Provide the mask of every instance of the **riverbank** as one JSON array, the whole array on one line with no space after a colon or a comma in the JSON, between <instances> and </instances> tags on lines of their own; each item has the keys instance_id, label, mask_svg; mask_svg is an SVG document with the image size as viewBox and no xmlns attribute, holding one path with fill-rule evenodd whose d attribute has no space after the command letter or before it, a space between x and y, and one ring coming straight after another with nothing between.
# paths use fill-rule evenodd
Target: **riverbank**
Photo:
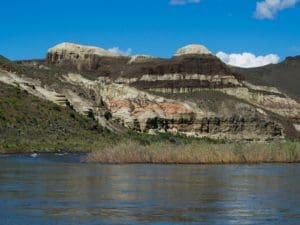
<instances>
[{"instance_id":1,"label":"riverbank","mask_svg":"<svg viewBox=\"0 0 300 225\"><path fill-rule=\"evenodd\" d=\"M267 142L243 141L217 140L205 138L199 138L187 137L183 135L174 135L167 133L152 135L134 132L129 132L122 135L119 135L106 131L99 134L96 133L90 136L84 135L80 138L78 135L62 138L39 136L34 138L15 136L8 138L0 139L0 154L46 153L86 153L85 162L92 163L119 164L144 163L163 164L240 164L263 163L296 163L300 162L300 140L275 140Z\"/></svg>"},{"instance_id":2,"label":"riverbank","mask_svg":"<svg viewBox=\"0 0 300 225\"><path fill-rule=\"evenodd\" d=\"M267 142L263 143L251 142L247 143L243 142L229 143L217 143L195 142L187 144L182 144L178 145L170 143L156 143L148 145L143 145L135 141L126 141L116 145L108 146L101 150L89 153L86 158L86 162L116 164L141 163L168 164L216 164L267 163L296 163L300 162L300 142L287 141L283 142Z\"/></svg>"},{"instance_id":3,"label":"riverbank","mask_svg":"<svg viewBox=\"0 0 300 225\"><path fill-rule=\"evenodd\" d=\"M64 140L52 141L48 140L43 141L39 139L23 139L15 140L14 142L10 141L11 145L0 145L0 154L47 153L83 153L87 154L84 160L85 162L96 163L119 164L142 163L165 164L218 164L281 163L296 163L300 162L300 141L296 140L287 140L264 142L256 142L216 140L211 139L186 137L182 135L161 134L153 135L130 132L124 135L117 135L109 132L105 132L96 138L87 139L79 138L73 138Z\"/></svg>"},{"instance_id":4,"label":"riverbank","mask_svg":"<svg viewBox=\"0 0 300 225\"><path fill-rule=\"evenodd\" d=\"M207 138L199 138L187 137L183 135L176 135L168 133L159 133L153 135L131 131L116 133L110 132L98 124L93 115L85 116L77 113L71 105L64 107L55 104L38 98L21 89L0 83L0 154L38 153L69 152L73 153L78 152L84 152L88 153L86 162L113 163L234 163L284 162L300 162L300 141L275 141L262 143L224 140L215 140Z\"/></svg>"}]
</instances>

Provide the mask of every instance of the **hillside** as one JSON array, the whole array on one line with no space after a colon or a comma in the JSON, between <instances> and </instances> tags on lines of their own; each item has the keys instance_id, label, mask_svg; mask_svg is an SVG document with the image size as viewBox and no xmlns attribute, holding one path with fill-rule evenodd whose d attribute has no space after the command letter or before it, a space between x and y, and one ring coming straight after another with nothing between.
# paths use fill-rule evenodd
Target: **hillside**
<instances>
[{"instance_id":1,"label":"hillside","mask_svg":"<svg viewBox=\"0 0 300 225\"><path fill-rule=\"evenodd\" d=\"M273 64L261 67L255 68L240 68L232 67L233 70L244 75L243 77L247 80L254 84L261 85L277 87L277 88L291 96L299 100L300 100L300 55L295 57L288 57L282 62L278 64Z\"/></svg>"},{"instance_id":2,"label":"hillside","mask_svg":"<svg viewBox=\"0 0 300 225\"><path fill-rule=\"evenodd\" d=\"M124 141L131 141L143 146L158 143L164 144L176 143L207 142L214 142L211 140L198 140L182 136L167 134L156 136L127 131L124 133L113 133L100 126L92 115L88 116L81 115L72 108L72 106L64 107L37 97L18 87L14 87L0 82L0 153L16 153L39 152L88 152L100 150Z\"/></svg>"},{"instance_id":3,"label":"hillside","mask_svg":"<svg viewBox=\"0 0 300 225\"><path fill-rule=\"evenodd\" d=\"M93 122L115 134L122 134L130 130L145 133L165 133L180 134L201 138L207 138L233 140L271 140L297 137L300 120L300 104L296 101L274 87L267 87L258 85L226 65L202 45L190 45L179 49L173 57L166 59L157 58L143 55L130 57L112 54L101 48L64 43L49 49L45 60L29 60L13 62L1 57L0 64L0 82L11 85L34 96L42 101L47 101L57 105L64 110L71 110L84 118L88 117L92 118ZM83 134L87 124L83 125ZM70 123L68 127L73 128ZM89 136L93 139L94 135Z\"/></svg>"},{"instance_id":4,"label":"hillside","mask_svg":"<svg viewBox=\"0 0 300 225\"><path fill-rule=\"evenodd\" d=\"M51 151L68 150L88 150L88 143L92 143L103 135L103 128L96 123L93 119L82 116L70 108L63 107L36 97L21 89L0 83L0 152L6 151L31 151L43 149Z\"/></svg>"}]
</instances>

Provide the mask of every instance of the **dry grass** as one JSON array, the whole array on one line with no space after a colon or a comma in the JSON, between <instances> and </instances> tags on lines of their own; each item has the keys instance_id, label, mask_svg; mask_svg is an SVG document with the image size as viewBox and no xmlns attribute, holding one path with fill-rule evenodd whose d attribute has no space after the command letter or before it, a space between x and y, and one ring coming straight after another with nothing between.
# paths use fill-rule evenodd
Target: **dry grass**
<instances>
[{"instance_id":1,"label":"dry grass","mask_svg":"<svg viewBox=\"0 0 300 225\"><path fill-rule=\"evenodd\" d=\"M105 149L93 152L88 155L86 159L87 162L110 163L116 164L121 163L147 163L170 164L218 164L241 163L283 163L300 162L300 142L284 142L262 143L232 143L222 144L200 143L194 143L183 145L175 145L167 143L159 143L146 146L141 145L133 141L127 141L114 146L106 147Z\"/></svg>"}]
</instances>

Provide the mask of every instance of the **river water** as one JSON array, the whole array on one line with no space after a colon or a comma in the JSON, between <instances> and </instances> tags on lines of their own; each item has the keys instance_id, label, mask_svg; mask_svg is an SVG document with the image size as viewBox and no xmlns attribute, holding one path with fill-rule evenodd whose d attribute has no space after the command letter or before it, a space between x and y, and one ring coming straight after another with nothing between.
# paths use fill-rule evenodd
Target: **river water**
<instances>
[{"instance_id":1,"label":"river water","mask_svg":"<svg viewBox=\"0 0 300 225\"><path fill-rule=\"evenodd\" d=\"M266 224L295 225L300 224L300 164L270 164L248 165L110 165L88 164L80 162L81 155L39 155L35 157L22 155L17 156L0 156L0 225L50 225L54 224L65 225L105 225L126 224L130 225L143 224L163 225L176 224L216 224L220 225L235 224Z\"/></svg>"}]
</instances>

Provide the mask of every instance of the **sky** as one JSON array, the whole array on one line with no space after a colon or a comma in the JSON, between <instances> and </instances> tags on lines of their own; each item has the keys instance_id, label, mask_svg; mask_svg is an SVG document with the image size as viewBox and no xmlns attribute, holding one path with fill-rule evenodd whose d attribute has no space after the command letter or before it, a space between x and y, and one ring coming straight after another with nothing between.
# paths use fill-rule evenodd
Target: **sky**
<instances>
[{"instance_id":1,"label":"sky","mask_svg":"<svg viewBox=\"0 0 300 225\"><path fill-rule=\"evenodd\" d=\"M288 56L300 55L300 0L87 0L83 1L53 0L49 1L41 0L2 0L0 7L0 54L13 60L23 59L44 58L48 48L62 42L70 42L88 45L92 45L131 55L140 54L146 54L161 57L171 57L179 47L189 44L203 44L212 52L218 56L226 63L248 67L258 66L270 63L276 63Z\"/></svg>"}]
</instances>

